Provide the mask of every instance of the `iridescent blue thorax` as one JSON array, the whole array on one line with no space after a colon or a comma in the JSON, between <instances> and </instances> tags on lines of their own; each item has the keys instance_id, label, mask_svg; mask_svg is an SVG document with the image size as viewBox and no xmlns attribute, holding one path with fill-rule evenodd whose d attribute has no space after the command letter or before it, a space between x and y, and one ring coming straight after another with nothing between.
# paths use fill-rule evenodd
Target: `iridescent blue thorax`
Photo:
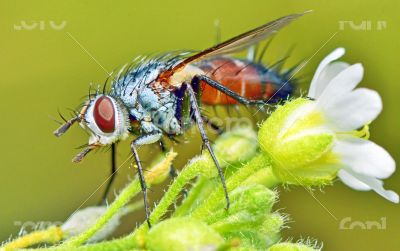
<instances>
[{"instance_id":1,"label":"iridescent blue thorax","mask_svg":"<svg viewBox=\"0 0 400 251\"><path fill-rule=\"evenodd\" d=\"M170 53L158 57L148 58L143 57L135 60L131 66L127 67L119 72L116 79L112 85L110 95L120 100L128 110L131 119L140 122L141 128L144 132L149 133L161 130L168 134L181 134L181 128L176 117L175 118L177 108L178 98L175 93L165 88L155 81L158 75L162 72L169 69L174 65L179 62L186 53Z\"/></svg>"}]
</instances>

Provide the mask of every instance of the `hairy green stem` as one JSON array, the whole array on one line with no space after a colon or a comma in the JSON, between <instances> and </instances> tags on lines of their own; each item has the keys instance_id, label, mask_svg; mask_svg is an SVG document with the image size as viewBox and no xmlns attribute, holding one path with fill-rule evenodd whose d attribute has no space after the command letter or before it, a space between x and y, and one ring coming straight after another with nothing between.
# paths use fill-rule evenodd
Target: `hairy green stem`
<instances>
[{"instance_id":1,"label":"hairy green stem","mask_svg":"<svg viewBox=\"0 0 400 251\"><path fill-rule=\"evenodd\" d=\"M104 215L100 217L100 219L91 227L87 230L81 234L77 236L71 238L62 244L62 246L67 247L76 247L83 244L89 239L107 223L116 213L132 199L135 195L139 193L141 189L139 181L136 179L126 187L122 191L115 200L110 206Z\"/></svg>"},{"instance_id":2,"label":"hairy green stem","mask_svg":"<svg viewBox=\"0 0 400 251\"><path fill-rule=\"evenodd\" d=\"M173 216L173 217L177 217L186 216L198 206L213 190L219 183L218 182L220 181L214 180L217 182L210 182L210 180L206 178L202 177L198 177L197 181L196 182L190 190L189 194L188 195L183 201L179 207L174 211Z\"/></svg>"},{"instance_id":3,"label":"hairy green stem","mask_svg":"<svg viewBox=\"0 0 400 251\"><path fill-rule=\"evenodd\" d=\"M183 169L171 185L157 206L152 212L150 216L150 223L154 224L158 223L161 218L167 211L170 205L174 203L184 187L187 184L204 170L209 169L210 165L210 160L205 157L199 157L201 158L196 158L188 163ZM138 229L126 238L132 237L136 242L144 244L144 236L148 229L147 224L142 224Z\"/></svg>"},{"instance_id":4,"label":"hairy green stem","mask_svg":"<svg viewBox=\"0 0 400 251\"><path fill-rule=\"evenodd\" d=\"M157 225L173 203L177 200L183 188L197 177L200 176L196 186L202 201L200 204L196 194L196 188L193 192L192 199L183 204L183 209L178 209L177 214L181 214L186 215L198 205L201 205L202 210L194 209L204 216L207 216L207 209L216 207L223 199L223 194L222 187L217 180L218 174L213 161L207 152L198 157L192 159L182 170L152 212L150 216L150 220L153 225ZM119 239L81 246L86 242L96 233L104 227L106 223L122 209L134 196L140 192L140 184L137 178L124 188L120 194L110 206L104 215L100 217L94 225L84 232L77 236L73 237L61 245L57 247L41 249L42 250L83 250L87 251L96 250L136 250L145 249L147 243L146 238L149 229L147 224L143 224L132 233L125 237ZM220 163L223 168L251 159L248 164L228 175L227 183L229 192L240 185L243 181L262 168L269 166L269 158L259 154L253 158L256 153L257 143L249 130L242 130L241 134L237 132L226 135L217 140L215 146L217 157ZM145 177L150 186L160 174ZM163 166L161 173L164 173L165 165L160 165ZM211 179L215 178L215 183ZM210 198L207 194L211 194Z\"/></svg>"},{"instance_id":5,"label":"hairy green stem","mask_svg":"<svg viewBox=\"0 0 400 251\"><path fill-rule=\"evenodd\" d=\"M115 200L106 213L94 225L81 235L72 238L60 246L52 248L41 249L42 251L57 250L79 250L83 251L100 250L113 250L117 251L122 250L139 250L145 248L145 237L148 230L147 224L143 224L131 234L125 237L111 241L107 241L99 243L80 246L84 243L106 224L133 196L140 192L140 186L139 181L135 180L127 186ZM206 175L212 173L211 169L215 168L208 155L204 155L194 159L188 163L171 185L157 206L151 214L150 220L153 224L157 224L171 205L175 202L185 185L189 183L200 174ZM227 185L230 192L244 182L249 183L256 180L254 175L259 176L263 173L262 177L263 183L273 186L277 183L276 179L270 170L270 162L269 158L262 154L258 154L245 165L227 179ZM207 217L209 211L216 208L223 198L223 192L221 187L218 187L202 204L199 208L195 209L192 215L196 218L202 218ZM225 167L231 163L221 161ZM204 177L204 181L212 177ZM200 187L202 186L200 177Z\"/></svg>"},{"instance_id":6,"label":"hairy green stem","mask_svg":"<svg viewBox=\"0 0 400 251\"><path fill-rule=\"evenodd\" d=\"M105 214L100 217L94 225L79 235L71 238L65 242L62 246L69 247L74 247L79 246L83 244L88 240L97 232L103 228L110 219L114 216L136 195L141 191L140 183L138 178L135 178L131 183L124 188L107 210ZM145 175L145 179L149 188L152 184L156 184L161 181L166 177L172 162L176 155L177 154L172 151L166 154L165 158L153 165L153 166L150 170L150 172Z\"/></svg>"},{"instance_id":7,"label":"hairy green stem","mask_svg":"<svg viewBox=\"0 0 400 251\"><path fill-rule=\"evenodd\" d=\"M230 177L227 180L227 185L228 191L231 191L237 187L242 184L242 182L253 174L257 171L263 168L270 168L270 160L265 154L259 153L248 162L241 168ZM208 213L217 207L219 203L223 200L223 191L221 187L219 187L210 195L204 203L193 211L191 215L192 217L199 218L207 217Z\"/></svg>"},{"instance_id":8,"label":"hairy green stem","mask_svg":"<svg viewBox=\"0 0 400 251\"><path fill-rule=\"evenodd\" d=\"M8 243L4 246L0 248L0 251L3 251L14 250L18 248L23 248L28 246L35 245L41 243L46 243L53 244L58 242L62 240L63 236L63 234L62 230L58 227L52 226L45 230L39 230L20 237Z\"/></svg>"}]
</instances>

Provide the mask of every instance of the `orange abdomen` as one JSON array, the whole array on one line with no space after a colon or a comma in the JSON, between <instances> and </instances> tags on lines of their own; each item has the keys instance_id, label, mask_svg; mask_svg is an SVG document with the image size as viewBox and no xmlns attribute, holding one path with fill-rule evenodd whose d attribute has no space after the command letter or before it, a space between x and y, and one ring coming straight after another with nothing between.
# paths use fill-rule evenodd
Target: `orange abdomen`
<instances>
[{"instance_id":1,"label":"orange abdomen","mask_svg":"<svg viewBox=\"0 0 400 251\"><path fill-rule=\"evenodd\" d=\"M205 62L201 62L199 66L207 75L209 77L227 87L231 90L248 99L253 100L266 100L273 95L275 89L271 83L266 82L260 69L262 66L231 58L216 58ZM237 104L238 102L232 98L210 86L203 82L201 83L202 93L201 100L203 104L212 105L228 105Z\"/></svg>"}]
</instances>

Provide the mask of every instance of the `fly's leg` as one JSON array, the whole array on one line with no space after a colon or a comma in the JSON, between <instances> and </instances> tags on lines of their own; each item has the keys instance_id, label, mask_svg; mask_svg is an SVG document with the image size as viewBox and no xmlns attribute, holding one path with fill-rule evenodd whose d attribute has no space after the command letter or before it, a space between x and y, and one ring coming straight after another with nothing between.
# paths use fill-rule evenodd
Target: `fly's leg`
<instances>
[{"instance_id":1,"label":"fly's leg","mask_svg":"<svg viewBox=\"0 0 400 251\"><path fill-rule=\"evenodd\" d=\"M106 188L103 194L101 201L98 203L99 205L104 204L106 203L108 195L112 185L117 173L116 164L116 145L114 142L111 146L111 171Z\"/></svg>"},{"instance_id":2,"label":"fly's leg","mask_svg":"<svg viewBox=\"0 0 400 251\"><path fill-rule=\"evenodd\" d=\"M184 83L184 85L187 85L187 92L189 96L189 100L194 113L194 116L199 129L204 146L206 147L210 154L218 170L219 174L223 187L227 204L226 209L229 209L230 205L229 195L228 194L225 179L224 174L221 167L220 166L218 161L212 148L204 127L204 122L197 102L196 95L191 85L188 85Z\"/></svg>"},{"instance_id":3,"label":"fly's leg","mask_svg":"<svg viewBox=\"0 0 400 251\"><path fill-rule=\"evenodd\" d=\"M150 214L149 209L147 197L147 188L141 163L137 150L141 145L144 145L154 143L160 140L162 136L161 132L153 132L155 133L151 133L139 136L139 137L132 141L131 146L131 150L136 162L138 170L139 182L140 180L141 188L143 193L143 197L145 209L146 219L149 228L151 227L151 223L149 218Z\"/></svg>"},{"instance_id":4,"label":"fly's leg","mask_svg":"<svg viewBox=\"0 0 400 251\"><path fill-rule=\"evenodd\" d=\"M202 117L205 123L209 126L215 131L216 131L217 134L220 135L225 131L220 125L218 125L210 120L207 116L203 115L202 116Z\"/></svg>"},{"instance_id":5,"label":"fly's leg","mask_svg":"<svg viewBox=\"0 0 400 251\"><path fill-rule=\"evenodd\" d=\"M220 91L228 96L245 105L267 105L267 102L263 100L250 100L234 92L227 87L212 79L206 76L202 75L198 75L193 78L192 83L196 83L202 81L203 81L208 85Z\"/></svg>"},{"instance_id":6,"label":"fly's leg","mask_svg":"<svg viewBox=\"0 0 400 251\"><path fill-rule=\"evenodd\" d=\"M209 126L216 131L217 131L218 135L219 135L223 133L223 129L219 126L211 121L207 116L203 115L202 115L204 122ZM197 98L200 98L199 94L200 92L200 81L192 81L191 86ZM193 112L193 108L191 108L191 117L192 119L194 115ZM213 106L214 112L217 116L218 116L215 106ZM183 89L182 87L181 89L186 91L186 86L188 85L183 85Z\"/></svg>"},{"instance_id":7,"label":"fly's leg","mask_svg":"<svg viewBox=\"0 0 400 251\"><path fill-rule=\"evenodd\" d=\"M151 225L149 217L149 210L147 198L147 188L146 183L144 177L143 171L139 157L136 146L132 141L131 148L132 152L134 156L138 169L138 173L142 191L143 192L143 196L145 208L146 220L150 229Z\"/></svg>"}]
</instances>

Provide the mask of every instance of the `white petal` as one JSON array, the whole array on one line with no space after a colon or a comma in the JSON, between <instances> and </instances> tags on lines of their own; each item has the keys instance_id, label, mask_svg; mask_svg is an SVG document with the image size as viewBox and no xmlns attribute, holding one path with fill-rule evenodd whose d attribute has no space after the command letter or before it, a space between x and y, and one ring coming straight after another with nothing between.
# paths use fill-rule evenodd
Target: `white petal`
<instances>
[{"instance_id":1,"label":"white petal","mask_svg":"<svg viewBox=\"0 0 400 251\"><path fill-rule=\"evenodd\" d=\"M333 151L338 155L342 163L350 169L356 173L364 175L378 178L382 179L387 178L392 175L395 170L395 161L385 149L378 145L368 140L352 137L348 137L339 139L334 147Z\"/></svg>"},{"instance_id":2,"label":"white petal","mask_svg":"<svg viewBox=\"0 0 400 251\"><path fill-rule=\"evenodd\" d=\"M352 176L351 178L346 180L341 180L347 185L348 185L353 188L357 189L354 180L358 180L358 184L363 183L364 185L369 187L383 197L390 201L394 203L399 203L399 196L396 192L389 190L385 190L383 187L383 182L378 179L364 175L356 173L351 170L345 169L347 173L348 177ZM348 184L349 180L351 182Z\"/></svg>"},{"instance_id":3,"label":"white petal","mask_svg":"<svg viewBox=\"0 0 400 251\"><path fill-rule=\"evenodd\" d=\"M313 98L318 99L326 87L331 81L336 76L345 69L349 67L349 63L343 62L337 61L339 62L334 62L326 66L322 72L320 74L317 80L317 84L315 84L315 90Z\"/></svg>"},{"instance_id":4,"label":"white petal","mask_svg":"<svg viewBox=\"0 0 400 251\"><path fill-rule=\"evenodd\" d=\"M339 170L338 175L338 176L343 183L352 188L356 190L363 191L367 191L372 189L369 186L355 178L346 171L342 169L343 170Z\"/></svg>"},{"instance_id":5,"label":"white petal","mask_svg":"<svg viewBox=\"0 0 400 251\"><path fill-rule=\"evenodd\" d=\"M318 99L317 104L322 107L326 104L332 102L332 100L338 99L343 95L352 91L357 85L361 80L363 76L363 68L361 64L355 64L350 66L342 71L335 77L332 80L324 90Z\"/></svg>"},{"instance_id":6,"label":"white petal","mask_svg":"<svg viewBox=\"0 0 400 251\"><path fill-rule=\"evenodd\" d=\"M317 94L316 90L319 89L318 86L320 83L318 80L322 71L324 70L326 66L330 64L331 62L336 60L341 57L345 54L345 49L343 48L337 48L322 60L317 69L311 82L309 91L308 96L312 98L317 98L316 94Z\"/></svg>"},{"instance_id":7,"label":"white petal","mask_svg":"<svg viewBox=\"0 0 400 251\"><path fill-rule=\"evenodd\" d=\"M355 130L373 121L379 114L382 110L382 100L378 93L375 91L363 88L359 88L349 93L346 93L339 97L328 102L322 107L328 123L331 125L333 130L340 132Z\"/></svg>"}]
</instances>

